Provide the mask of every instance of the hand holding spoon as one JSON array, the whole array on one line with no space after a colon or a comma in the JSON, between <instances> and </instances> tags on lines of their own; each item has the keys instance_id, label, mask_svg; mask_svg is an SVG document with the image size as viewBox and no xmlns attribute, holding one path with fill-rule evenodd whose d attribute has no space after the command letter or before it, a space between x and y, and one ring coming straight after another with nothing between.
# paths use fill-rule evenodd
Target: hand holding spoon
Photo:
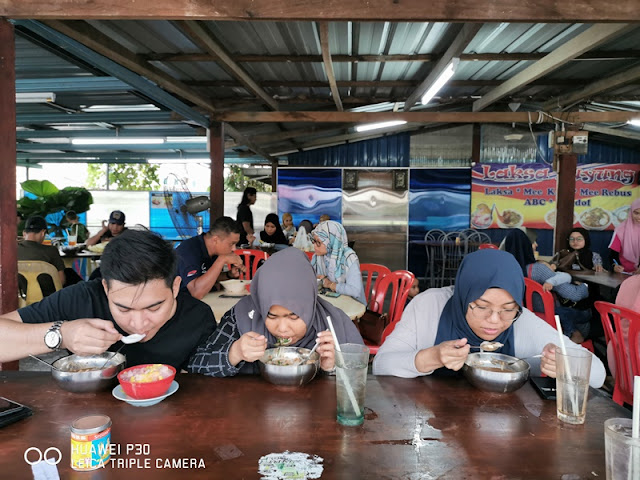
<instances>
[{"instance_id":1,"label":"hand holding spoon","mask_svg":"<svg viewBox=\"0 0 640 480\"><path fill-rule=\"evenodd\" d=\"M120 341L123 343L113 354L112 356L108 358L106 362L104 363L100 369L104 369L107 364L115 357L124 346L126 344L133 344L138 342L142 340L147 334L132 334L127 336L123 336Z\"/></svg>"}]
</instances>

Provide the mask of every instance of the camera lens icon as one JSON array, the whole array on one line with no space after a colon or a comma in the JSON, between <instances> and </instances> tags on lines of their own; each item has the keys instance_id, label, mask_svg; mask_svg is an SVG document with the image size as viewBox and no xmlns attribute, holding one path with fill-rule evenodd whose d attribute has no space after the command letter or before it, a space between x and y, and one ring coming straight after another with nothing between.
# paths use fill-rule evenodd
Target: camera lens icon
<instances>
[{"instance_id":1,"label":"camera lens icon","mask_svg":"<svg viewBox=\"0 0 640 480\"><path fill-rule=\"evenodd\" d=\"M58 448L54 447L50 447L45 450L44 453L37 447L30 447L24 451L24 459L26 463L32 466L40 463L44 460L47 464L52 465L56 465L60 463L62 459L62 453ZM37 452L38 458L34 461L29 460L29 452ZM57 458L48 458L50 452L57 452Z\"/></svg>"}]
</instances>

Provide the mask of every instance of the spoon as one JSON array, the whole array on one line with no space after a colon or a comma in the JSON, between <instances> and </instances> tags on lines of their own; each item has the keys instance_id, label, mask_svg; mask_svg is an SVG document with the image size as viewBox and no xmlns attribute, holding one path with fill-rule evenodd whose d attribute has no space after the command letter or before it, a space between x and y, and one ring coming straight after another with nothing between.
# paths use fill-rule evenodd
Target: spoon
<instances>
[{"instance_id":1,"label":"spoon","mask_svg":"<svg viewBox=\"0 0 640 480\"><path fill-rule=\"evenodd\" d=\"M107 360L100 368L100 370L104 369L113 358L118 354L125 344L133 344L138 342L144 338L147 334L132 334L127 336L123 336L120 341L123 343Z\"/></svg>"},{"instance_id":2,"label":"spoon","mask_svg":"<svg viewBox=\"0 0 640 480\"><path fill-rule=\"evenodd\" d=\"M490 359L491 363L504 367L512 365L520 361L521 360L525 360L534 358L538 358L542 357L542 354L539 354L535 355L523 358L518 358L512 361L500 360L493 358Z\"/></svg>"},{"instance_id":3,"label":"spoon","mask_svg":"<svg viewBox=\"0 0 640 480\"><path fill-rule=\"evenodd\" d=\"M29 354L28 355L32 358L33 358L55 370L59 370L58 368L48 362L47 362L36 356Z\"/></svg>"},{"instance_id":4,"label":"spoon","mask_svg":"<svg viewBox=\"0 0 640 480\"><path fill-rule=\"evenodd\" d=\"M294 365L302 365L306 363L310 357L315 351L319 344L320 343L316 343L310 351L306 356L302 356L299 361L299 362Z\"/></svg>"},{"instance_id":5,"label":"spoon","mask_svg":"<svg viewBox=\"0 0 640 480\"><path fill-rule=\"evenodd\" d=\"M496 342L484 341L478 346L469 346L472 348L478 348L482 351L492 352L497 350L503 346L503 344L499 342Z\"/></svg>"}]
</instances>

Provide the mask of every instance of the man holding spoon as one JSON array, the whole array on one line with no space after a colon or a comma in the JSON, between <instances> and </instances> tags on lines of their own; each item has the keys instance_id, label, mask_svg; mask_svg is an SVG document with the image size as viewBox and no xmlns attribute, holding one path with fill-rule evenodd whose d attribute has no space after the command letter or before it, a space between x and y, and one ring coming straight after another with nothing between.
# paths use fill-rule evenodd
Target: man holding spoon
<instances>
[{"instance_id":1,"label":"man holding spoon","mask_svg":"<svg viewBox=\"0 0 640 480\"><path fill-rule=\"evenodd\" d=\"M215 321L211 309L185 292L180 292L180 278L177 274L177 259L172 246L152 232L128 230L110 242L101 258L102 279L78 284L59 291L37 303L7 314L0 316L0 363L65 348L79 355L88 355L121 349L126 356L128 366L149 363L164 363L182 369L199 344L204 343L215 328ZM127 344L130 340L130 335L136 335L139 342Z\"/></svg>"}]
</instances>

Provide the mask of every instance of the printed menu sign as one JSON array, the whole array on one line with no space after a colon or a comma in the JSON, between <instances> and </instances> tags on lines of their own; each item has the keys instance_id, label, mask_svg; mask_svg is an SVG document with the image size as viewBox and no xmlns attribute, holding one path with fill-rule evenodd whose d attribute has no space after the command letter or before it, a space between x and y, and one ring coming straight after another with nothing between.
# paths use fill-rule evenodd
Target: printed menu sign
<instances>
[{"instance_id":1,"label":"printed menu sign","mask_svg":"<svg viewBox=\"0 0 640 480\"><path fill-rule=\"evenodd\" d=\"M472 170L471 226L478 229L528 227L533 228L552 229L555 225L555 208L557 175L548 164L477 164ZM632 164L588 164L578 166L576 174L576 186L574 216L574 226L580 226L592 230L611 230L627 217L631 202L640 196L638 181L640 165Z\"/></svg>"}]
</instances>

